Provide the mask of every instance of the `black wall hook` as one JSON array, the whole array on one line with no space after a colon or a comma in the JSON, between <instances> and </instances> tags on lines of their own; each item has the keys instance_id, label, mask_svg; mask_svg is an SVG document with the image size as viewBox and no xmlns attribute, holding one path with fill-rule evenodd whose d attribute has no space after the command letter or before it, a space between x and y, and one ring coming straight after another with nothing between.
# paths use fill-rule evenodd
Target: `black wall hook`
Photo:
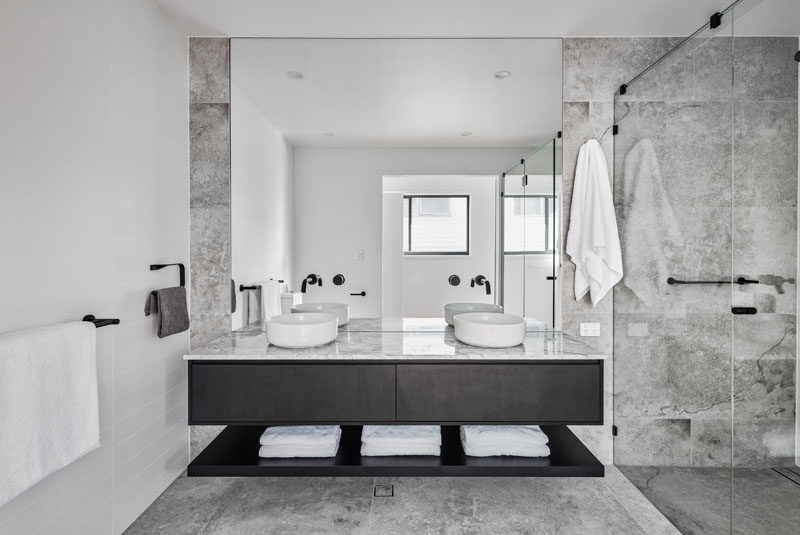
<instances>
[{"instance_id":1,"label":"black wall hook","mask_svg":"<svg viewBox=\"0 0 800 535\"><path fill-rule=\"evenodd\" d=\"M170 266L178 266L179 268L180 286L183 287L185 286L185 266L181 263L171 263L169 264L150 264L150 270L152 271L161 269Z\"/></svg>"},{"instance_id":2,"label":"black wall hook","mask_svg":"<svg viewBox=\"0 0 800 535\"><path fill-rule=\"evenodd\" d=\"M120 320L115 318L113 319L99 319L94 317L96 316L89 314L91 315L86 315L81 319L86 322L92 322L96 328L102 327L110 325L115 325L120 323Z\"/></svg>"}]
</instances>

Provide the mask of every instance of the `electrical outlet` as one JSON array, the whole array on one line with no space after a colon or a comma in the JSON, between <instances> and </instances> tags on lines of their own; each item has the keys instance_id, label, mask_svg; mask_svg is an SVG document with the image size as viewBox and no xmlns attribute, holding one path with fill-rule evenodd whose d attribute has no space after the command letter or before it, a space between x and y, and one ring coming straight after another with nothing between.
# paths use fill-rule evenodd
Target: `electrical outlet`
<instances>
[{"instance_id":1,"label":"electrical outlet","mask_svg":"<svg viewBox=\"0 0 800 535\"><path fill-rule=\"evenodd\" d=\"M580 336L585 337L600 337L600 323L580 323Z\"/></svg>"},{"instance_id":2,"label":"electrical outlet","mask_svg":"<svg viewBox=\"0 0 800 535\"><path fill-rule=\"evenodd\" d=\"M356 252L356 260L359 261L364 261L365 254L364 249L357 249Z\"/></svg>"}]
</instances>

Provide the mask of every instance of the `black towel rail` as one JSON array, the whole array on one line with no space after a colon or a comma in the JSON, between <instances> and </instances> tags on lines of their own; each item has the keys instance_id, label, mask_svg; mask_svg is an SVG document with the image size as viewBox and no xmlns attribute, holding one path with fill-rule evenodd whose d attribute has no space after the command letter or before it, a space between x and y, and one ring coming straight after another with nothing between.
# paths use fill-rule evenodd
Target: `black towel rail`
<instances>
[{"instance_id":1,"label":"black towel rail","mask_svg":"<svg viewBox=\"0 0 800 535\"><path fill-rule=\"evenodd\" d=\"M150 271L159 270L166 267L173 266L178 266L179 268L180 286L183 287L185 286L185 269L184 264L180 263L172 263L168 264L150 264Z\"/></svg>"},{"instance_id":2,"label":"black towel rail","mask_svg":"<svg viewBox=\"0 0 800 535\"><path fill-rule=\"evenodd\" d=\"M704 280L696 281L688 281L676 279L672 277L669 277L666 282L670 285L674 285L676 284L681 285L704 284L737 284L741 285L750 284L759 284L759 280L753 280L743 277L739 277L734 280L730 280L702 281Z\"/></svg>"},{"instance_id":3,"label":"black towel rail","mask_svg":"<svg viewBox=\"0 0 800 535\"><path fill-rule=\"evenodd\" d=\"M239 287L239 291L242 292L249 290L260 290L261 286L260 285L256 285L246 286L240 283Z\"/></svg>"},{"instance_id":4,"label":"black towel rail","mask_svg":"<svg viewBox=\"0 0 800 535\"><path fill-rule=\"evenodd\" d=\"M120 320L115 318L111 319L99 319L92 315L87 315L82 318L82 321L89 322L93 323L96 328L102 327L110 325L115 325L120 323Z\"/></svg>"}]
</instances>

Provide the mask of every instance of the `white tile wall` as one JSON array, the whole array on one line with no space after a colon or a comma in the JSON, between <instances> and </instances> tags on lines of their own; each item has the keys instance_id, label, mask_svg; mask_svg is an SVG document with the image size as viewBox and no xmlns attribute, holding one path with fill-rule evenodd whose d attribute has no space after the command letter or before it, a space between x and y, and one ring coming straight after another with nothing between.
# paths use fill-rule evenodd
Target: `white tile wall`
<instances>
[{"instance_id":1,"label":"white tile wall","mask_svg":"<svg viewBox=\"0 0 800 535\"><path fill-rule=\"evenodd\" d=\"M189 201L187 119L187 36L150 0L0 0L0 279L0 331L78 319L87 313L121 319L121 325L97 330L101 412L101 447L41 482L0 509L0 534L68 533L95 534L121 533L185 467L188 459L187 394L186 375L181 356L189 347L188 332L161 340L156 337L153 320L142 315L148 291L177 283L177 271L149 272L149 263L189 260Z\"/></svg>"}]
</instances>

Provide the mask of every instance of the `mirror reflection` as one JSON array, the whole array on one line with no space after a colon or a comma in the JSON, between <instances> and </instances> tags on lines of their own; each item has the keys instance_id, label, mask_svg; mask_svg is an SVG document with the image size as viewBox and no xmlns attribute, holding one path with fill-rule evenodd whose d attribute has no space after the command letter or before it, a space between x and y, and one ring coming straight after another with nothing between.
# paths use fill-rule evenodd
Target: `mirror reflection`
<instances>
[{"instance_id":1,"label":"mirror reflection","mask_svg":"<svg viewBox=\"0 0 800 535\"><path fill-rule=\"evenodd\" d=\"M233 289L239 303L233 315L233 328L258 327L265 319L283 313L321 311L336 314L353 328L381 323L383 329L444 329L454 313L469 311L502 311L525 318L528 329L560 329L561 151L561 41L557 39L233 39L231 46L231 211Z\"/></svg>"}]
</instances>

